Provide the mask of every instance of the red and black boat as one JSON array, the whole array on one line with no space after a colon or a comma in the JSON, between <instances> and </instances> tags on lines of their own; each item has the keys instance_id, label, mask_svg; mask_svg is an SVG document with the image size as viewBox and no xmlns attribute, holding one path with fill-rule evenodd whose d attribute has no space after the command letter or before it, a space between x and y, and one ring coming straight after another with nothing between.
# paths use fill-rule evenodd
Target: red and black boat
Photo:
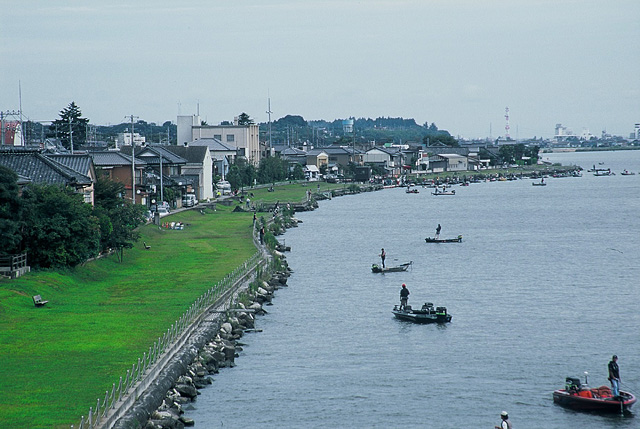
<instances>
[{"instance_id":1,"label":"red and black boat","mask_svg":"<svg viewBox=\"0 0 640 429\"><path fill-rule=\"evenodd\" d=\"M607 386L602 386L595 388L591 388L586 385L581 384L579 378L571 377L567 377L565 388L553 391L553 399L556 404L579 411L589 411L605 413L621 413L628 412L632 406L636 401L636 397L632 393L621 391L619 396L613 396L611 389Z\"/></svg>"}]
</instances>

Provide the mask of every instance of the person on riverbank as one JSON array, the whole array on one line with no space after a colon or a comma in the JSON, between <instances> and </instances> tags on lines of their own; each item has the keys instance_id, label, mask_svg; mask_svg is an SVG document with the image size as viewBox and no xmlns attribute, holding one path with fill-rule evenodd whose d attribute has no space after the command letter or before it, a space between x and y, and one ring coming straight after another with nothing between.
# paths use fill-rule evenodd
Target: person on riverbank
<instances>
[{"instance_id":1,"label":"person on riverbank","mask_svg":"<svg viewBox=\"0 0 640 429\"><path fill-rule=\"evenodd\" d=\"M264 240L265 232L264 226L263 225L260 229L259 233L260 237L260 243L261 245L264 244Z\"/></svg>"},{"instance_id":2,"label":"person on riverbank","mask_svg":"<svg viewBox=\"0 0 640 429\"><path fill-rule=\"evenodd\" d=\"M501 414L501 421L499 426L495 426L495 429L512 429L512 425L509 419L508 414L506 411L502 411Z\"/></svg>"},{"instance_id":3,"label":"person on riverbank","mask_svg":"<svg viewBox=\"0 0 640 429\"><path fill-rule=\"evenodd\" d=\"M404 309L406 310L408 299L408 297L410 293L407 287L406 288L406 284L402 284L402 287L400 293L400 310Z\"/></svg>"},{"instance_id":4,"label":"person on riverbank","mask_svg":"<svg viewBox=\"0 0 640 429\"><path fill-rule=\"evenodd\" d=\"M608 367L609 376L608 378L611 384L611 388L613 397L619 396L619 386L620 382L619 367L617 363L618 358L617 355L613 355L612 360L609 362Z\"/></svg>"},{"instance_id":5,"label":"person on riverbank","mask_svg":"<svg viewBox=\"0 0 640 429\"><path fill-rule=\"evenodd\" d=\"M441 226L439 223L436 229L436 233L435 238L438 239L439 239L441 230Z\"/></svg>"},{"instance_id":6,"label":"person on riverbank","mask_svg":"<svg viewBox=\"0 0 640 429\"><path fill-rule=\"evenodd\" d=\"M386 254L384 248L381 249L381 254L379 255L381 259L382 267L384 270L385 266L385 262Z\"/></svg>"}]
</instances>

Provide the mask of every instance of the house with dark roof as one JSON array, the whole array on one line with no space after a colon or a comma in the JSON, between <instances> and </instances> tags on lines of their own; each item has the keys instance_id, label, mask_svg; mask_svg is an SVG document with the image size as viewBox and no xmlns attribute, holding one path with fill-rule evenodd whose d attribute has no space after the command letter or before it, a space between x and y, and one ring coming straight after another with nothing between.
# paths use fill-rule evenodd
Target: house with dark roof
<instances>
[{"instance_id":1,"label":"house with dark roof","mask_svg":"<svg viewBox=\"0 0 640 429\"><path fill-rule=\"evenodd\" d=\"M142 183L146 165L144 161L140 159L136 160L132 168L132 160L131 156L119 151L112 150L104 151L89 152L88 155L93 159L93 163L97 170L97 174L101 174L111 180L124 184L126 194L125 198L132 199L132 171L135 167L136 203L142 204L146 204L146 190Z\"/></svg>"},{"instance_id":2,"label":"house with dark roof","mask_svg":"<svg viewBox=\"0 0 640 429\"><path fill-rule=\"evenodd\" d=\"M227 177L226 176L232 163L233 164L239 154L238 147L230 143L224 143L220 140L215 138L200 138L186 143L186 147L204 146L209 149L213 164L213 176Z\"/></svg>"},{"instance_id":3,"label":"house with dark roof","mask_svg":"<svg viewBox=\"0 0 640 429\"><path fill-rule=\"evenodd\" d=\"M48 184L53 184L72 187L83 196L85 202L94 205L94 192L95 172L91 158L84 154L71 155L67 157L59 157L49 154L44 154L39 150L14 148L0 150L0 164L12 170L20 177L23 183ZM78 167L81 171L74 169Z\"/></svg>"},{"instance_id":4,"label":"house with dark roof","mask_svg":"<svg viewBox=\"0 0 640 429\"><path fill-rule=\"evenodd\" d=\"M213 161L210 150L207 146L177 146L171 145L162 147L186 160L186 164L181 167L182 175L194 179L193 183L194 191L197 199L202 201L214 198L214 188Z\"/></svg>"},{"instance_id":5,"label":"house with dark roof","mask_svg":"<svg viewBox=\"0 0 640 429\"><path fill-rule=\"evenodd\" d=\"M384 168L390 175L398 175L402 173L402 167L404 164L404 154L401 148L397 147L389 147L379 146L370 149L365 153L363 158L364 164L380 166Z\"/></svg>"}]
</instances>

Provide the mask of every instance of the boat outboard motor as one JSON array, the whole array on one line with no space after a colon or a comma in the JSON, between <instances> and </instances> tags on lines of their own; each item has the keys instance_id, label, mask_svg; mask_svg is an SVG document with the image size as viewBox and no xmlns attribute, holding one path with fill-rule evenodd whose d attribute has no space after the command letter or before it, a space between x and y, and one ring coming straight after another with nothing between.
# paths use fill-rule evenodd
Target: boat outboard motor
<instances>
[{"instance_id":1,"label":"boat outboard motor","mask_svg":"<svg viewBox=\"0 0 640 429\"><path fill-rule=\"evenodd\" d=\"M570 393L573 392L577 392L581 390L581 386L580 379L576 377L566 377L566 381L565 390Z\"/></svg>"}]
</instances>

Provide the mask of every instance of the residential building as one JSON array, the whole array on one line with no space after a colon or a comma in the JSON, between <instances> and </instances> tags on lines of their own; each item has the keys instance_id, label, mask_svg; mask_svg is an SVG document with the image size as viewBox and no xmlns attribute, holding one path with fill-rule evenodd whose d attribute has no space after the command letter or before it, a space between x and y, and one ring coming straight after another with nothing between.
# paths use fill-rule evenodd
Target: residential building
<instances>
[{"instance_id":1,"label":"residential building","mask_svg":"<svg viewBox=\"0 0 640 429\"><path fill-rule=\"evenodd\" d=\"M186 160L186 164L182 168L182 175L195 178L193 186L195 194L198 200L202 201L214 198L214 185L213 162L210 150L205 146L177 146L171 145L162 147Z\"/></svg>"},{"instance_id":2,"label":"residential building","mask_svg":"<svg viewBox=\"0 0 640 429\"><path fill-rule=\"evenodd\" d=\"M132 142L132 136L131 132L126 132L122 133L118 133L116 137L115 145L116 149L125 146L131 146ZM133 141L136 146L144 146L146 142L146 137L142 136L134 131L133 136Z\"/></svg>"},{"instance_id":3,"label":"residential building","mask_svg":"<svg viewBox=\"0 0 640 429\"><path fill-rule=\"evenodd\" d=\"M89 152L88 155L92 158L98 174L102 175L110 180L124 184L126 194L124 197L129 200L132 200L132 167L131 148L129 145L129 154L113 150ZM143 183L144 172L147 167L144 161L136 158L135 165L136 204L147 204L147 200L146 189Z\"/></svg>"},{"instance_id":4,"label":"residential building","mask_svg":"<svg viewBox=\"0 0 640 429\"><path fill-rule=\"evenodd\" d=\"M224 179L228 173L230 165L234 163L239 151L236 146L230 144L226 144L217 139L211 138L203 138L185 143L187 147L192 147L202 146L204 147L208 147L213 166L212 173L213 177L218 176Z\"/></svg>"},{"instance_id":5,"label":"residential building","mask_svg":"<svg viewBox=\"0 0 640 429\"><path fill-rule=\"evenodd\" d=\"M15 172L20 177L21 183L50 184L73 187L76 192L83 195L84 202L94 205L94 192L95 172L91 158L86 155L68 155L75 158L62 158L43 153L39 150L34 150L21 148L0 150L0 164ZM74 170L79 167L81 171Z\"/></svg>"},{"instance_id":6,"label":"residential building","mask_svg":"<svg viewBox=\"0 0 640 429\"><path fill-rule=\"evenodd\" d=\"M239 125L236 117L232 125L202 125L200 117L196 114L191 116L178 116L177 121L178 145L206 138L215 139L226 144L230 144L236 146L238 150L238 156L244 156L249 162L255 166L259 164L261 157L261 148L259 140L259 126L255 124Z\"/></svg>"}]
</instances>

